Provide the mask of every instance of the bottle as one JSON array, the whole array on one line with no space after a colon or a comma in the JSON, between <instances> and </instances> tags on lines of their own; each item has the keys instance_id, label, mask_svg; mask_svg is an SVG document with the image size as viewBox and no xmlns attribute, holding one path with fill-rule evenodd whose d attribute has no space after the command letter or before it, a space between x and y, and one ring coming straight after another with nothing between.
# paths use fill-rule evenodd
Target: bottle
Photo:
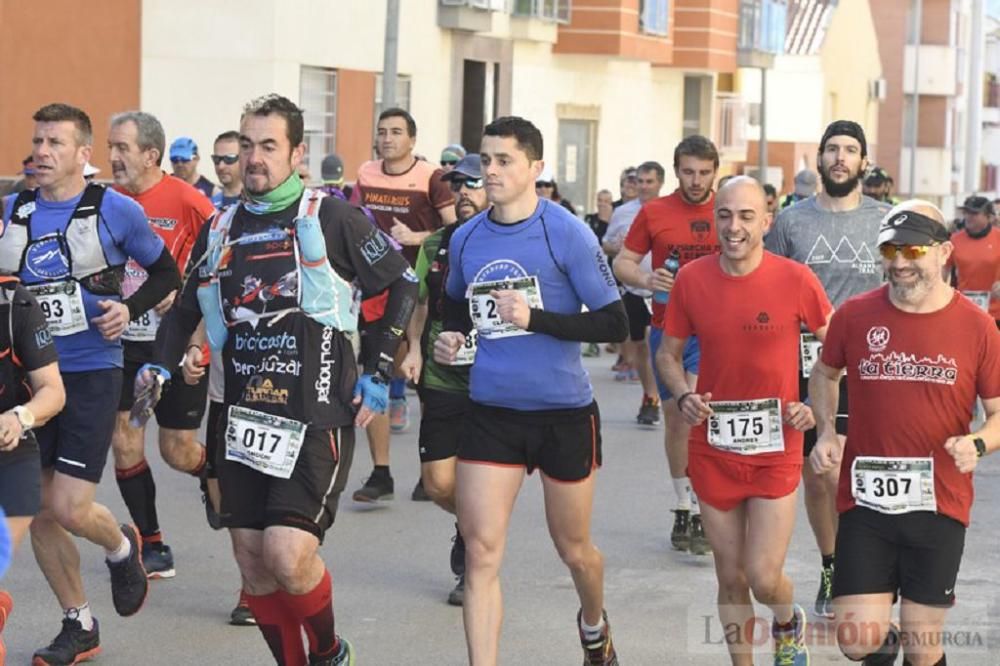
<instances>
[{"instance_id":1,"label":"bottle","mask_svg":"<svg viewBox=\"0 0 1000 666\"><path fill-rule=\"evenodd\" d=\"M680 266L680 256L678 250L674 249L663 263L663 268L669 272L672 276L676 276ZM667 304L669 297L669 292L665 291L654 291L653 295L653 299L656 303Z\"/></svg>"}]
</instances>

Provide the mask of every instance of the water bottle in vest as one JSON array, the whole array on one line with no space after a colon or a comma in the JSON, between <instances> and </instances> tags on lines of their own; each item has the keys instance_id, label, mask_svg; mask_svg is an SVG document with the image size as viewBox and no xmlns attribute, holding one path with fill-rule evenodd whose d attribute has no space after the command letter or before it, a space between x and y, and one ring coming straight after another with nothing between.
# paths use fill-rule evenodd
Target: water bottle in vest
<instances>
[{"instance_id":1,"label":"water bottle in vest","mask_svg":"<svg viewBox=\"0 0 1000 666\"><path fill-rule=\"evenodd\" d=\"M680 256L678 251L674 249L667 258L662 267L669 272L672 276L676 276L680 266ZM653 294L653 300L658 303L663 304L667 303L669 298L669 292L656 290Z\"/></svg>"}]
</instances>

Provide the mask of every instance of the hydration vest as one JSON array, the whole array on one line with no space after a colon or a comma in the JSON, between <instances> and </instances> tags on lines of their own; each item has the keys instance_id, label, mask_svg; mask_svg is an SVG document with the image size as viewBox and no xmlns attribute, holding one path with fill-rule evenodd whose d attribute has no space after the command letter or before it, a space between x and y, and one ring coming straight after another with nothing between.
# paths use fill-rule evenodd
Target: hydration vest
<instances>
[{"instance_id":1,"label":"hydration vest","mask_svg":"<svg viewBox=\"0 0 1000 666\"><path fill-rule=\"evenodd\" d=\"M2 395L0 399L0 410L5 411L17 404L21 404L31 398L31 389L22 363L14 349L14 335L13 331L14 319L15 295L19 280L15 277L7 275L0 275L0 308L7 307L6 326L0 325L0 384L3 388Z\"/></svg>"},{"instance_id":2,"label":"hydration vest","mask_svg":"<svg viewBox=\"0 0 1000 666\"><path fill-rule=\"evenodd\" d=\"M357 291L354 286L336 273L327 259L326 246L318 215L320 204L326 193L306 188L301 197L297 216L285 231L294 238L294 246L297 284L297 307L251 315L227 322L221 295L219 270L231 246L242 243L241 238L230 239L230 229L234 216L241 205L231 206L217 213L211 220L208 235L207 251L195 266L205 263L199 270L198 302L204 318L209 345L213 351L221 350L228 336L228 328L238 323L278 317L291 313L300 312L321 324L347 333L357 330Z\"/></svg>"}]
</instances>

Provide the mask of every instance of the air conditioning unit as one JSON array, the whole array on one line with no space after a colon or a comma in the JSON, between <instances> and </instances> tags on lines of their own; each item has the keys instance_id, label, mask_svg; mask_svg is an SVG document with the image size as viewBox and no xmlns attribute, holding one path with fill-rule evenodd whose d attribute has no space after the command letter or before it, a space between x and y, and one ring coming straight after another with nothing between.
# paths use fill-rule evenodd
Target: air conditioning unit
<instances>
[{"instance_id":1,"label":"air conditioning unit","mask_svg":"<svg viewBox=\"0 0 1000 666\"><path fill-rule=\"evenodd\" d=\"M887 94L887 81L883 78L872 80L869 83L869 99L877 101L885 101Z\"/></svg>"}]
</instances>

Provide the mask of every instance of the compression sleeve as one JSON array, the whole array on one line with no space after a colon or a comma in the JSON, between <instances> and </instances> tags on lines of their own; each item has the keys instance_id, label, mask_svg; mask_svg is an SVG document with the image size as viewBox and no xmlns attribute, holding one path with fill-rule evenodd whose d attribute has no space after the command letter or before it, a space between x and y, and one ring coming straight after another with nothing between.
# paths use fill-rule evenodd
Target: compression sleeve
<instances>
[{"instance_id":1,"label":"compression sleeve","mask_svg":"<svg viewBox=\"0 0 1000 666\"><path fill-rule=\"evenodd\" d=\"M442 293L442 300L443 324L443 331L457 331L467 335L473 326L472 323L467 299L456 300L450 297L447 293Z\"/></svg>"},{"instance_id":2,"label":"compression sleeve","mask_svg":"<svg viewBox=\"0 0 1000 666\"><path fill-rule=\"evenodd\" d=\"M158 304L172 291L181 288L181 279L174 259L168 249L164 247L158 259L151 264L144 267L149 276L133 295L123 301L128 308L130 320L134 320Z\"/></svg>"},{"instance_id":3,"label":"compression sleeve","mask_svg":"<svg viewBox=\"0 0 1000 666\"><path fill-rule=\"evenodd\" d=\"M194 331L202 319L202 314L197 298L197 292L200 279L198 268L207 250L209 225L205 223L199 232L193 248L186 272L188 276L181 287L173 305L164 316L159 325L154 346L154 362L169 369L175 367L182 359Z\"/></svg>"},{"instance_id":4,"label":"compression sleeve","mask_svg":"<svg viewBox=\"0 0 1000 666\"><path fill-rule=\"evenodd\" d=\"M535 333L543 333L562 340L585 342L623 342L628 334L628 322L625 309L621 300L617 300L597 310L570 314L562 314L532 308L527 331Z\"/></svg>"},{"instance_id":5,"label":"compression sleeve","mask_svg":"<svg viewBox=\"0 0 1000 666\"><path fill-rule=\"evenodd\" d=\"M384 314L378 323L378 329L373 340L369 356L363 360L364 372L372 375L377 371L383 374L390 368L397 348L405 332L417 301L417 284L405 274L389 285L387 302ZM391 370L389 370L386 380L391 379Z\"/></svg>"}]
</instances>

